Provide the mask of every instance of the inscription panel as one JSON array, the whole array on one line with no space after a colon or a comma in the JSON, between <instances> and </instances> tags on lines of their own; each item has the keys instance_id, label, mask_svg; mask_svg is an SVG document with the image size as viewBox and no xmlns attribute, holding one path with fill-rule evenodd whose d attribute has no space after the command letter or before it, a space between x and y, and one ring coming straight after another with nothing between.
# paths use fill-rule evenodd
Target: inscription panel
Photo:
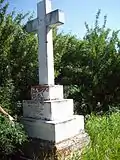
<instances>
[{"instance_id":1,"label":"inscription panel","mask_svg":"<svg viewBox=\"0 0 120 160\"><path fill-rule=\"evenodd\" d=\"M44 85L39 85L37 86L32 86L31 89L31 99L34 100L39 100L41 102L48 100L56 100L63 99L63 86L61 85L56 85L54 86L50 85L52 86Z\"/></svg>"},{"instance_id":2,"label":"inscription panel","mask_svg":"<svg viewBox=\"0 0 120 160\"><path fill-rule=\"evenodd\" d=\"M28 101L24 101L23 104L23 116L25 117L29 117L39 119L50 119L51 117L50 105L49 103L45 103L44 105L38 101L30 100L26 100Z\"/></svg>"},{"instance_id":3,"label":"inscription panel","mask_svg":"<svg viewBox=\"0 0 120 160\"><path fill-rule=\"evenodd\" d=\"M65 99L63 100L59 100L45 101L44 104L40 103L39 101L31 100L23 101L23 115L24 117L28 117L38 119L52 120L56 120L65 119L65 118L73 115L73 100L71 99Z\"/></svg>"}]
</instances>

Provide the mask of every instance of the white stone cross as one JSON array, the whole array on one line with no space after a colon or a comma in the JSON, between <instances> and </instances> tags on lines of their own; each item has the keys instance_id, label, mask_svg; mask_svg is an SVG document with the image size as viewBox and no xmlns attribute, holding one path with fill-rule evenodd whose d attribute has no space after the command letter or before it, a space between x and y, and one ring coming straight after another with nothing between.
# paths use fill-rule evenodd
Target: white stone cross
<instances>
[{"instance_id":1,"label":"white stone cross","mask_svg":"<svg viewBox=\"0 0 120 160\"><path fill-rule=\"evenodd\" d=\"M44 1L40 1L37 5L37 18L33 20L28 22L26 26L26 30L29 32L37 32L38 36L38 51L39 69L39 84L44 85L54 85L54 69L53 50L53 45L52 32L52 28L53 26L57 26L63 24L64 24L64 13L59 10L52 11L51 2L51 0L42 0Z\"/></svg>"}]
</instances>

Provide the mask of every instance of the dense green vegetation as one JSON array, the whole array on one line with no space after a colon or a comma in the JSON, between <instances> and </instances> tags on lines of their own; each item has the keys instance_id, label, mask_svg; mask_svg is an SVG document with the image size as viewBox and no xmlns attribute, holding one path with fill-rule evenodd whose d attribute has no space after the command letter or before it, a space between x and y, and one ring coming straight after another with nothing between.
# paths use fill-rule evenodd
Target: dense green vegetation
<instances>
[{"instance_id":1,"label":"dense green vegetation","mask_svg":"<svg viewBox=\"0 0 120 160\"><path fill-rule=\"evenodd\" d=\"M54 29L54 52L55 74L55 80L56 84L63 84L66 98L74 98L75 112L86 115L91 113L98 114L106 114L120 109L120 63L120 40L118 36L119 31L112 31L108 28L106 28L107 17L105 15L103 25L99 27L99 21L100 11L98 11L94 25L91 29L87 23L85 23L86 29L86 33L83 39L77 39L74 35L61 33L58 34L56 29ZM22 108L17 108L17 102L30 98L30 86L38 84L37 43L37 38L32 34L28 34L25 30L24 25L22 25L22 20L28 15L11 13L7 12L8 5L5 0L0 0L0 105L4 107L11 114L15 117L16 116L20 117ZM114 155L119 156L119 145L116 143L119 141L120 137L116 137L115 132L112 132L113 128L119 134L120 128L117 126L120 119L118 113L107 117L103 116L103 118L92 116L87 123L87 129L92 141L89 148L87 149L88 153L83 156L85 157L95 155L99 157L98 151L101 155L101 157L105 155L105 148L110 159L114 151L117 151ZM0 146L4 146L0 150L0 154L5 155L10 154L16 150L16 146L21 145L25 141L26 137L21 125L17 123L13 126L7 122L6 118L0 117L0 124L1 128L0 133ZM109 136L113 137L116 149L110 152L112 149L109 142L108 143ZM102 149L102 141L100 144L99 137L102 138L103 133L102 131L106 132L106 136L104 142L107 143ZM6 135L5 127L8 128ZM109 125L110 120L113 125ZM20 134L23 135L21 140ZM97 146L97 149L92 146Z\"/></svg>"},{"instance_id":2,"label":"dense green vegetation","mask_svg":"<svg viewBox=\"0 0 120 160\"><path fill-rule=\"evenodd\" d=\"M22 64L24 60L24 65L26 62L26 68L27 66L26 57L29 55L25 56L23 55L26 53L32 53L29 51L24 50L25 45L27 50L27 42L32 43L33 45L32 36L25 33L22 28L24 28L20 25L20 21L25 17L21 14L15 15L14 12L9 14L7 12L8 5L4 0L0 0L0 106L2 106L7 111L11 114L14 115L15 121L18 113L19 115L19 110L16 105L19 98L19 89L20 91L22 85L20 85L22 80L25 81L25 78L21 78L26 76L25 75L25 69L23 74ZM7 117L0 116L0 159L6 159L7 155L10 155L15 153L19 148L27 139L27 137L23 129L23 127L20 123L14 122L14 125L9 122L7 118ZM30 57L34 60L33 56L29 56L28 60L29 62ZM21 42L25 44L26 45L21 44ZM28 74L31 75L31 73Z\"/></svg>"},{"instance_id":3,"label":"dense green vegetation","mask_svg":"<svg viewBox=\"0 0 120 160\"><path fill-rule=\"evenodd\" d=\"M103 26L99 26L99 20L100 12L99 10L96 16L96 20L94 25L91 29L86 22L86 30L87 28L86 34L82 40L77 39L75 36L68 35L64 35L60 34L56 36L55 43L55 65L58 75L55 81L67 87L65 89L67 97L73 98L75 102L75 108L78 113L88 114L92 112L105 112L109 110L110 106L115 106L119 104L120 98L119 94L120 88L119 81L120 77L119 73L120 67L120 41L118 37L118 31L110 32L110 29L106 28L106 15L104 18L104 22ZM110 35L111 32L111 37ZM64 48L63 46L64 43Z\"/></svg>"},{"instance_id":4,"label":"dense green vegetation","mask_svg":"<svg viewBox=\"0 0 120 160\"><path fill-rule=\"evenodd\" d=\"M91 141L89 145L85 150L82 155L82 157L79 152L73 154L69 159L70 160L108 160L119 160L120 156L120 124L119 126L120 120L120 113L114 113L110 115L98 116L94 116L93 114L87 122L86 127L89 134L91 138Z\"/></svg>"}]
</instances>

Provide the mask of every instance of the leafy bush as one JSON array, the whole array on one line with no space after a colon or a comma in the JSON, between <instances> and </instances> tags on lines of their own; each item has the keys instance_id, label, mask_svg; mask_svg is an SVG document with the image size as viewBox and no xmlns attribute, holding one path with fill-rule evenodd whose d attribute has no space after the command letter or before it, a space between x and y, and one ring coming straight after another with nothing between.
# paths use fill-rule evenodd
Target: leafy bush
<instances>
[{"instance_id":1,"label":"leafy bush","mask_svg":"<svg viewBox=\"0 0 120 160\"><path fill-rule=\"evenodd\" d=\"M27 137L23 129L23 126L16 122L13 124L6 118L0 115L0 158L3 159L1 158L6 159L4 158L8 156L6 155L10 155L16 152L21 145L27 140Z\"/></svg>"}]
</instances>

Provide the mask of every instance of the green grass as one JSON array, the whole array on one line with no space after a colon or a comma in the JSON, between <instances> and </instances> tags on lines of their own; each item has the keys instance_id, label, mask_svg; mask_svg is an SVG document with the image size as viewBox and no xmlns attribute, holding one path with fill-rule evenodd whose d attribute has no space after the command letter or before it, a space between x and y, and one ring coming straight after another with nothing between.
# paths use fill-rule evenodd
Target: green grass
<instances>
[{"instance_id":1,"label":"green grass","mask_svg":"<svg viewBox=\"0 0 120 160\"><path fill-rule=\"evenodd\" d=\"M96 116L92 115L86 124L86 129L89 135L90 135L91 141L89 145L84 151L81 157L79 153L80 152L75 153L69 160L107 160L120 160L120 113L118 112L119 113L114 113L110 115L104 116Z\"/></svg>"}]
</instances>

